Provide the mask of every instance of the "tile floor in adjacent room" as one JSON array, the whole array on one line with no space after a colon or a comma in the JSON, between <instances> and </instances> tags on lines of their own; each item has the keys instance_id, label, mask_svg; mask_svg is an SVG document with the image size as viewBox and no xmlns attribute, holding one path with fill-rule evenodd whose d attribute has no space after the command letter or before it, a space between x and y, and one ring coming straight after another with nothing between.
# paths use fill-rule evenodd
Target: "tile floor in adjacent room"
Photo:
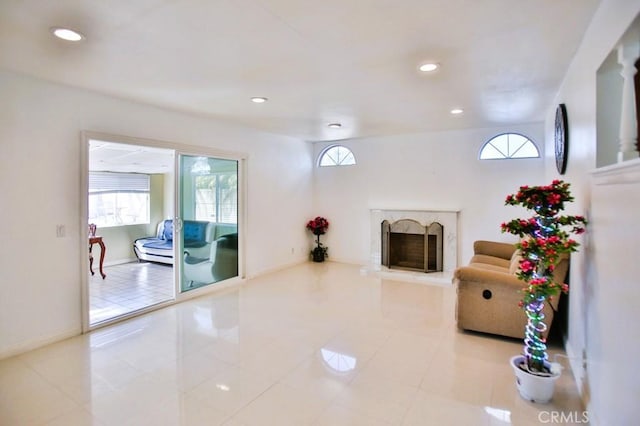
<instances>
[{"instance_id":1,"label":"tile floor in adjacent room","mask_svg":"<svg viewBox=\"0 0 640 426\"><path fill-rule=\"evenodd\" d=\"M277 425L539 425L539 413L555 411L573 412L582 410L570 369L565 370L557 385L553 402L542 406L526 402L518 396L508 359L521 351L521 342L456 331L454 318L455 290L450 284L432 284L386 280L357 266L329 262L320 264L308 263L249 280L245 284L163 309L36 350L0 362L0 425Z\"/></svg>"},{"instance_id":2,"label":"tile floor in adjacent room","mask_svg":"<svg viewBox=\"0 0 640 426\"><path fill-rule=\"evenodd\" d=\"M89 286L90 307L89 318L92 325L160 303L173 300L174 291L173 268L169 265L146 262L133 262L106 267L104 269L106 277L102 278L98 271L90 277Z\"/></svg>"}]
</instances>

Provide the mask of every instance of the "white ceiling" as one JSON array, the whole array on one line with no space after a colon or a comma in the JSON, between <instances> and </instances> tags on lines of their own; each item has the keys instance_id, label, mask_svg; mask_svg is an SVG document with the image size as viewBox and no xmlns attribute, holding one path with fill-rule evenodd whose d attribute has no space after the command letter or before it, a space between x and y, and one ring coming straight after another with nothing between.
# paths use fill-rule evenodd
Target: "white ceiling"
<instances>
[{"instance_id":1,"label":"white ceiling","mask_svg":"<svg viewBox=\"0 0 640 426\"><path fill-rule=\"evenodd\" d=\"M89 142L89 171L159 174L173 173L175 166L175 150L138 145L132 145L123 143L92 139ZM185 167L190 167L201 159L205 159L214 172L237 171L237 162L233 160L192 156L187 155L180 160Z\"/></svg>"},{"instance_id":2,"label":"white ceiling","mask_svg":"<svg viewBox=\"0 0 640 426\"><path fill-rule=\"evenodd\" d=\"M156 174L171 173L174 169L174 154L173 150L164 149L145 146L140 146L96 140L89 140L89 170L93 171L128 172Z\"/></svg>"},{"instance_id":3,"label":"white ceiling","mask_svg":"<svg viewBox=\"0 0 640 426\"><path fill-rule=\"evenodd\" d=\"M593 0L187 0L1 0L0 5L0 67L120 97L212 117L250 127L315 141L438 130L484 127L543 121L554 95L599 1ZM76 45L53 38L48 28L67 25L85 34L87 39ZM425 60L440 62L441 68L431 76L419 73L416 67ZM266 104L253 104L248 99L253 96L269 97ZM465 109L460 117L448 114L454 106ZM342 122L342 129L329 129L327 123Z\"/></svg>"}]
</instances>

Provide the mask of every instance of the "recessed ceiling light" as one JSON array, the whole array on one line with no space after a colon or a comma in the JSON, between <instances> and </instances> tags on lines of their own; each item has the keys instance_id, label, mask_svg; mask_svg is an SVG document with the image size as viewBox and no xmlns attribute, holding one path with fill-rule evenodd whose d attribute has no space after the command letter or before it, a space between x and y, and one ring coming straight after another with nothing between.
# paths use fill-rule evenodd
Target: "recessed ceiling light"
<instances>
[{"instance_id":1,"label":"recessed ceiling light","mask_svg":"<svg viewBox=\"0 0 640 426\"><path fill-rule=\"evenodd\" d=\"M440 64L428 62L430 63L425 63L419 66L419 70L423 72L432 72L438 69Z\"/></svg>"},{"instance_id":2,"label":"recessed ceiling light","mask_svg":"<svg viewBox=\"0 0 640 426\"><path fill-rule=\"evenodd\" d=\"M50 28L53 35L63 40L76 42L85 39L84 35L74 30L66 28L59 27Z\"/></svg>"},{"instance_id":3,"label":"recessed ceiling light","mask_svg":"<svg viewBox=\"0 0 640 426\"><path fill-rule=\"evenodd\" d=\"M456 115L462 114L464 111L464 110L459 108L455 108L450 111L451 114Z\"/></svg>"},{"instance_id":4,"label":"recessed ceiling light","mask_svg":"<svg viewBox=\"0 0 640 426\"><path fill-rule=\"evenodd\" d=\"M333 129L337 129L342 127L341 123L330 123L329 125L328 123L328 127Z\"/></svg>"},{"instance_id":5,"label":"recessed ceiling light","mask_svg":"<svg viewBox=\"0 0 640 426\"><path fill-rule=\"evenodd\" d=\"M265 103L268 99L265 97L252 97L251 100L252 102L257 103Z\"/></svg>"}]
</instances>

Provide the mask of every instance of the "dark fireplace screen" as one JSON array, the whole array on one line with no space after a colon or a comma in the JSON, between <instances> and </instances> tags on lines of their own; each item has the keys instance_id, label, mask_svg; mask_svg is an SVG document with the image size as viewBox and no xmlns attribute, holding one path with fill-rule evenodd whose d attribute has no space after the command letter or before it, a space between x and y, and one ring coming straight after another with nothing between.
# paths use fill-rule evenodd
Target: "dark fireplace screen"
<instances>
[{"instance_id":1,"label":"dark fireplace screen","mask_svg":"<svg viewBox=\"0 0 640 426\"><path fill-rule=\"evenodd\" d=\"M439 223L435 222L429 225L425 226L411 219L402 219L395 222L383 221L381 225L382 229L381 235L382 239L382 264L390 268L426 272L439 272L443 270L443 226Z\"/></svg>"}]
</instances>

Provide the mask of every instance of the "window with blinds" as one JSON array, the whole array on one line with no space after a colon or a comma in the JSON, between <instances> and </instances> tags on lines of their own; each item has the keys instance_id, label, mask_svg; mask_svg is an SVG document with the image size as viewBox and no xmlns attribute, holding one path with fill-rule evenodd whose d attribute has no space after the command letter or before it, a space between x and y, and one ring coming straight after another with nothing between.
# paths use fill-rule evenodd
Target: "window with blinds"
<instances>
[{"instance_id":1,"label":"window with blinds","mask_svg":"<svg viewBox=\"0 0 640 426\"><path fill-rule=\"evenodd\" d=\"M195 215L196 220L200 220L224 223L237 223L238 213L237 209L238 205L237 176L237 171L229 172L213 173L202 176L194 176L195 197Z\"/></svg>"},{"instance_id":2,"label":"window with blinds","mask_svg":"<svg viewBox=\"0 0 640 426\"><path fill-rule=\"evenodd\" d=\"M102 172L89 172L89 223L94 223L99 227L104 227L142 224L148 224L150 220L150 176L145 174Z\"/></svg>"}]
</instances>

